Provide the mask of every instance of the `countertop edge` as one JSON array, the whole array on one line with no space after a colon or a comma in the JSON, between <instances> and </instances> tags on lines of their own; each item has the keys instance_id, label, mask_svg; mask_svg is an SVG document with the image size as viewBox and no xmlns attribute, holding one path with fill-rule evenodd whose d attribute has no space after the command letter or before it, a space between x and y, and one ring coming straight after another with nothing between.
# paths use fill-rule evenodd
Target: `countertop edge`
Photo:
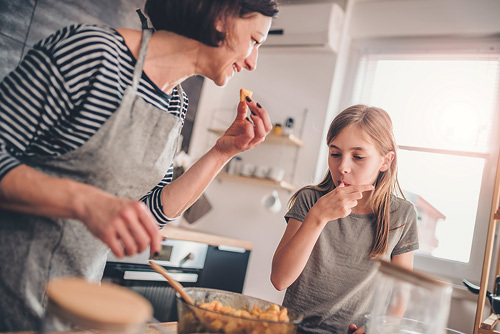
<instances>
[{"instance_id":1,"label":"countertop edge","mask_svg":"<svg viewBox=\"0 0 500 334\"><path fill-rule=\"evenodd\" d=\"M190 241L205 243L212 246L228 246L242 248L249 251L253 249L253 242L213 234L202 231L189 229L181 227L175 226L169 226L167 225L161 229L161 235L169 239L183 240Z\"/></svg>"}]
</instances>

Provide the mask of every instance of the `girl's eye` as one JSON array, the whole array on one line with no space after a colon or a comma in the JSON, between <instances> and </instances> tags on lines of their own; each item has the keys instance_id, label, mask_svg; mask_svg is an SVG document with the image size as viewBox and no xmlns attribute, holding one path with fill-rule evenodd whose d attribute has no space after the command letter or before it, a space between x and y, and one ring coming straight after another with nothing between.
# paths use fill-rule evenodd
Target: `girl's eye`
<instances>
[{"instance_id":1,"label":"girl's eye","mask_svg":"<svg viewBox=\"0 0 500 334\"><path fill-rule=\"evenodd\" d=\"M357 155L353 157L358 160L362 160L366 157L358 156Z\"/></svg>"},{"instance_id":2,"label":"girl's eye","mask_svg":"<svg viewBox=\"0 0 500 334\"><path fill-rule=\"evenodd\" d=\"M252 42L253 46L260 46L261 43L255 39L252 39Z\"/></svg>"},{"instance_id":3,"label":"girl's eye","mask_svg":"<svg viewBox=\"0 0 500 334\"><path fill-rule=\"evenodd\" d=\"M338 153L331 153L331 156L337 158L335 157L339 157L342 156Z\"/></svg>"}]
</instances>

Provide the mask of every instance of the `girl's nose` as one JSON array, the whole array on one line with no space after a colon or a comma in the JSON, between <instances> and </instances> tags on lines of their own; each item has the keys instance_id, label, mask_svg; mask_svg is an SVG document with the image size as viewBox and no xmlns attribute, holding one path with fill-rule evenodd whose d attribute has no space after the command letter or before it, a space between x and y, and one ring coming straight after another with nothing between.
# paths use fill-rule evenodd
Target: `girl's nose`
<instances>
[{"instance_id":1,"label":"girl's nose","mask_svg":"<svg viewBox=\"0 0 500 334\"><path fill-rule=\"evenodd\" d=\"M245 64L245 68L250 71L254 71L256 69L257 63L258 54L258 50L256 47L245 60L244 62Z\"/></svg>"},{"instance_id":2,"label":"girl's nose","mask_svg":"<svg viewBox=\"0 0 500 334\"><path fill-rule=\"evenodd\" d=\"M340 173L342 174L346 174L350 172L350 167L347 160L343 158L338 168Z\"/></svg>"}]
</instances>

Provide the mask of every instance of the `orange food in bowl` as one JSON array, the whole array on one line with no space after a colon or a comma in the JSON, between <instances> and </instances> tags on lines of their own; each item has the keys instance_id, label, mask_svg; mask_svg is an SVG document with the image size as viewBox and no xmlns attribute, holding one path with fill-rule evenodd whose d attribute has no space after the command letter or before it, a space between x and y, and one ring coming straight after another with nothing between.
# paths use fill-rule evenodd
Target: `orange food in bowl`
<instances>
[{"instance_id":1,"label":"orange food in bowl","mask_svg":"<svg viewBox=\"0 0 500 334\"><path fill-rule=\"evenodd\" d=\"M260 299L228 291L204 288L186 288L187 292L194 301L195 305L190 305L183 301L178 294L177 300L178 320L178 334L195 333L257 334L295 334L302 319L301 315L294 311Z\"/></svg>"}]
</instances>

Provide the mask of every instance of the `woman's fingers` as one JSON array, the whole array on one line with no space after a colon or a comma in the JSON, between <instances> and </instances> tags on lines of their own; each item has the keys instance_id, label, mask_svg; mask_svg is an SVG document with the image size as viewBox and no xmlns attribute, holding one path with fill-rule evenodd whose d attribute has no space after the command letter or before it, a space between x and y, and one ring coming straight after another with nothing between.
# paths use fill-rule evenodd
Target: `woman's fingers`
<instances>
[{"instance_id":1,"label":"woman's fingers","mask_svg":"<svg viewBox=\"0 0 500 334\"><path fill-rule=\"evenodd\" d=\"M135 251L132 246L124 242L127 250L127 254L141 252L145 250L149 246L151 239L149 234L145 227L146 223L148 223L143 216L147 218L141 205L142 203L137 202L128 207L123 210L120 214L124 222L123 231L121 232L125 235L128 232L132 238L134 243L137 248ZM128 239L128 235L124 237Z\"/></svg>"},{"instance_id":2,"label":"woman's fingers","mask_svg":"<svg viewBox=\"0 0 500 334\"><path fill-rule=\"evenodd\" d=\"M136 240L134 235L130 232L129 227L130 223L126 223L123 219L119 219L114 225L115 225L117 236L122 244L126 256L132 256L138 252L138 248Z\"/></svg>"},{"instance_id":3,"label":"woman's fingers","mask_svg":"<svg viewBox=\"0 0 500 334\"><path fill-rule=\"evenodd\" d=\"M270 132L272 128L272 124L269 116L266 110L262 108L259 104L247 97L246 105L247 105L251 112L250 118L252 119L254 130L254 136L248 145L253 146L260 143L264 140L266 135Z\"/></svg>"},{"instance_id":4,"label":"woman's fingers","mask_svg":"<svg viewBox=\"0 0 500 334\"><path fill-rule=\"evenodd\" d=\"M121 208L115 213L115 217L110 219L110 221L102 221L98 223L100 232L97 235L104 243L108 245L115 256L119 258L126 256L131 256L136 254L142 252L150 246L151 254L155 254L161 250L161 239L162 239L153 216L142 202L128 201L124 204L120 198L121 204Z\"/></svg>"},{"instance_id":5,"label":"woman's fingers","mask_svg":"<svg viewBox=\"0 0 500 334\"><path fill-rule=\"evenodd\" d=\"M258 119L261 120L261 123L266 134L272 129L272 123L269 115L265 109L258 103L248 98L246 103L249 108L251 111L251 116L252 120Z\"/></svg>"},{"instance_id":6,"label":"woman's fingers","mask_svg":"<svg viewBox=\"0 0 500 334\"><path fill-rule=\"evenodd\" d=\"M160 252L162 247L161 244L162 237L160 233L155 219L144 203L140 202L137 202L139 211L140 219L149 238L150 248L151 255L153 255Z\"/></svg>"}]
</instances>

